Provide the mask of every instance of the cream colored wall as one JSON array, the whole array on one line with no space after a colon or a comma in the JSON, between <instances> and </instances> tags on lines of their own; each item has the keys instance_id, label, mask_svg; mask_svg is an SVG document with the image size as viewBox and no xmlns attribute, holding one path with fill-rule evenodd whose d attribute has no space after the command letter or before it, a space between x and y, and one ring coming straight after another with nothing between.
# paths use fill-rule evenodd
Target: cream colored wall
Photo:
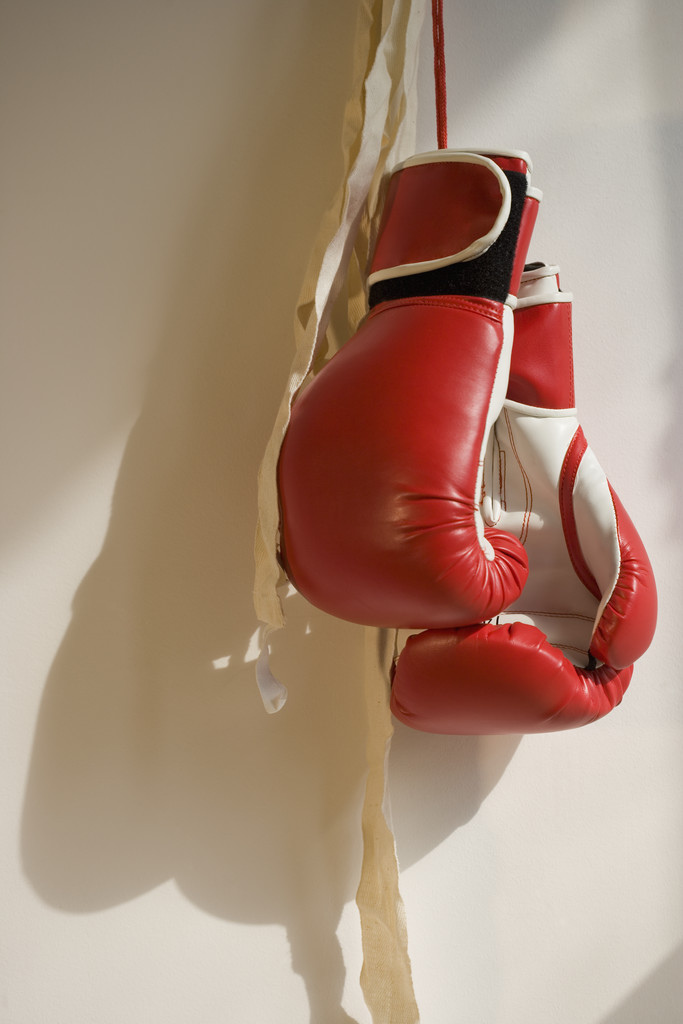
<instances>
[{"instance_id":1,"label":"cream colored wall","mask_svg":"<svg viewBox=\"0 0 683 1024\"><path fill-rule=\"evenodd\" d=\"M286 711L266 717L253 683L252 540L255 516L255 475L289 366L293 308L316 228L341 174L340 132L349 79L356 4L183 2L26 2L6 7L3 32L3 349L1 809L3 825L0 1020L9 1024L189 1024L369 1021L359 993L359 928L353 901L359 866L359 802L363 779L362 632L288 599L289 626L274 639L273 667L291 688ZM574 292L577 391L585 432L647 541L663 604L658 634L620 710L595 726L568 735L500 738L433 738L398 727L392 754L391 791L417 994L424 1022L488 1024L673 1024L681 1015L681 686L675 613L680 604L682 461L677 419L682 380L677 279L681 258L681 14L676 0L507 4L446 3L450 144L526 147L545 195L532 254L562 264L564 286ZM429 33L425 27L419 147L434 148Z\"/></svg>"}]
</instances>

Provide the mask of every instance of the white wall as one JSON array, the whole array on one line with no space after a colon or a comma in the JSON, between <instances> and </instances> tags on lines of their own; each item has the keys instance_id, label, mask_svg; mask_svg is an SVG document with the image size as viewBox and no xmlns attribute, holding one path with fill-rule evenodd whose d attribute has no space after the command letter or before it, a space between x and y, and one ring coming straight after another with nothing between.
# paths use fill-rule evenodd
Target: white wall
<instances>
[{"instance_id":1,"label":"white wall","mask_svg":"<svg viewBox=\"0 0 683 1024\"><path fill-rule=\"evenodd\" d=\"M362 955L354 899L360 858L359 805L363 779L362 632L289 599L289 626L274 642L273 666L290 687L290 703L279 716L265 716L253 684L252 546L256 471L290 363L293 306L318 222L340 179L340 129L349 81L356 4L126 0L116 4L26 0L6 7L3 31L3 454L2 581L0 1021L10 1024L250 1024L368 1022L357 980ZM446 738L397 729L392 756L392 798L417 995L425 1024L630 1024L679 1020L681 959L681 673L678 656L683 470L676 418L683 383L678 302L682 220L678 169L683 156L680 5L674 0L466 4L446 3L450 143L527 148L545 196L531 255L561 263L564 286L575 293L577 392L585 431L646 540L662 596L659 631L620 710L585 731L540 737ZM419 147L433 149L431 42L425 25Z\"/></svg>"}]
</instances>

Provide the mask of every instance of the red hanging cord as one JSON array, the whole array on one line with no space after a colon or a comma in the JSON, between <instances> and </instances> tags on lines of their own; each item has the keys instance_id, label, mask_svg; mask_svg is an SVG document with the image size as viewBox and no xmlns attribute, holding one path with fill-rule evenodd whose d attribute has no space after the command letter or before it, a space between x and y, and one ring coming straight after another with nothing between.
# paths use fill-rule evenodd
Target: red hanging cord
<instances>
[{"instance_id":1,"label":"red hanging cord","mask_svg":"<svg viewBox=\"0 0 683 1024\"><path fill-rule=\"evenodd\" d=\"M432 0L432 12L434 59L435 92L436 104L437 139L439 149L447 149L447 107L444 44L443 17L443 9L442 0Z\"/></svg>"}]
</instances>

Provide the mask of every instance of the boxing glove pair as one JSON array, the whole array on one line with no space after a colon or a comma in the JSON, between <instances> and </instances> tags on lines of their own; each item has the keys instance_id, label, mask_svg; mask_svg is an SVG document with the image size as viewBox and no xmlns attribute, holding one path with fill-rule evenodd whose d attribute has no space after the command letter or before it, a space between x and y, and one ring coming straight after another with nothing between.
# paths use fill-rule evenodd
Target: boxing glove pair
<instances>
[{"instance_id":1,"label":"boxing glove pair","mask_svg":"<svg viewBox=\"0 0 683 1024\"><path fill-rule=\"evenodd\" d=\"M584 443L572 409L570 307L551 270L522 271L540 197L529 185L529 161L525 154L472 154L443 150L407 160L391 177L369 279L369 313L358 332L297 397L280 456L278 478L281 503L281 559L291 581L312 603L337 616L370 625L427 630L409 640L397 663L392 690L392 708L397 717L418 728L444 732L531 731L582 723L615 706L630 678L630 663L647 645L653 629L656 601L649 563L638 538ZM552 496L559 481L563 498Z\"/></svg>"}]
</instances>

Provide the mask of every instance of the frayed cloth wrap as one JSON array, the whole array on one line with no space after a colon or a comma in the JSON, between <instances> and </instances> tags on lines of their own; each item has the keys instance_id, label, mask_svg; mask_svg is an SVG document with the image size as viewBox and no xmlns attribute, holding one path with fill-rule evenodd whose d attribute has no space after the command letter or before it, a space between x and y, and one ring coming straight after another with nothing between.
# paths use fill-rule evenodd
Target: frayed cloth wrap
<instances>
[{"instance_id":1,"label":"frayed cloth wrap","mask_svg":"<svg viewBox=\"0 0 683 1024\"><path fill-rule=\"evenodd\" d=\"M354 49L353 91L346 107L343 131L344 173L340 189L323 219L297 303L294 327L295 352L287 383L259 471L255 565L254 606L262 627L262 652L256 672L265 708L272 713L282 708L288 693L268 668L268 637L285 623L279 590L285 582L277 557L279 534L279 509L276 478L278 457L296 394L308 376L319 368L323 340L327 359L352 335L366 310L365 275L373 245L388 171L415 151L416 73L420 34L425 12L425 0L361 0ZM360 982L374 1024L417 1024L419 1017L413 989L403 904L398 887L399 871L389 813L386 767L393 728L389 707L388 665L384 630L366 629L365 686L368 721L367 755L368 773L362 817L363 859L357 902L360 915L364 958Z\"/></svg>"}]
</instances>

